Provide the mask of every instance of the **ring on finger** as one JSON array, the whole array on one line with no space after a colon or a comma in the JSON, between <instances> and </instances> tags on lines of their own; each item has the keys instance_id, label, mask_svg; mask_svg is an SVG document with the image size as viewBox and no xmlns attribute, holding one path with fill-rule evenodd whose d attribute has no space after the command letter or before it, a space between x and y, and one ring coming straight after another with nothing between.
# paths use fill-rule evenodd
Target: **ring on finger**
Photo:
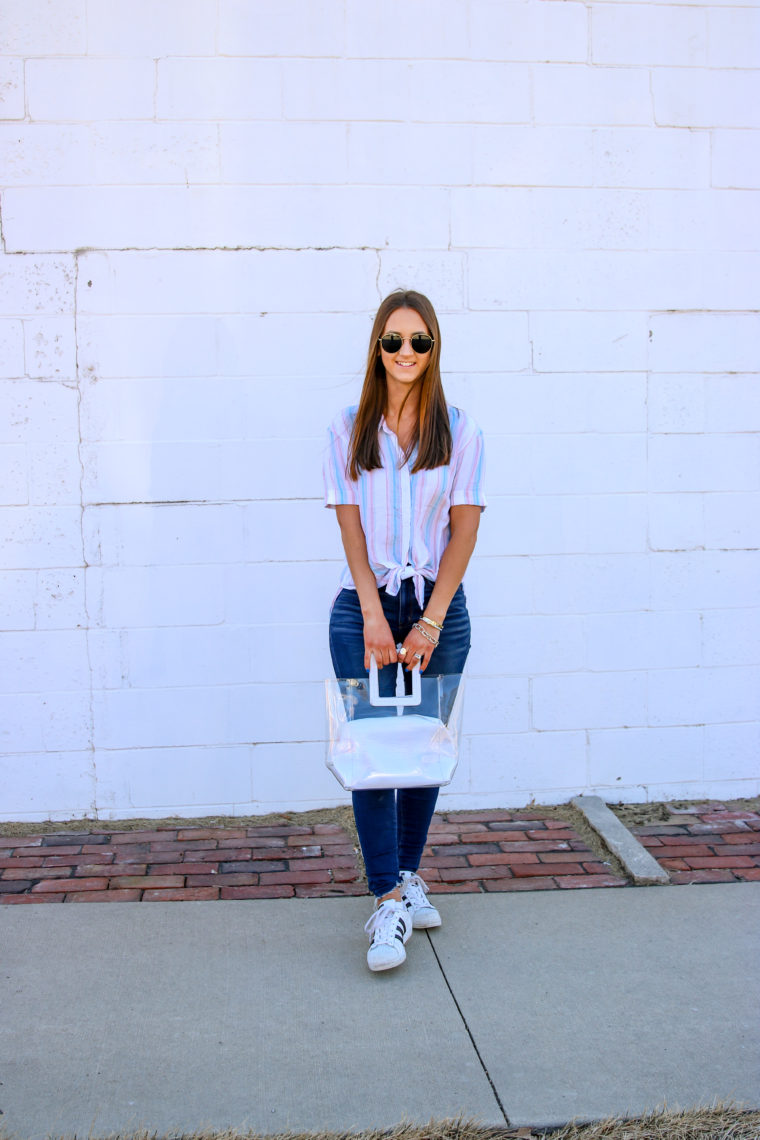
<instances>
[{"instance_id":1,"label":"ring on finger","mask_svg":"<svg viewBox=\"0 0 760 1140\"><path fill-rule=\"evenodd\" d=\"M414 653L413 656L415 660L421 661L423 657L423 654L418 653Z\"/></svg>"},{"instance_id":2,"label":"ring on finger","mask_svg":"<svg viewBox=\"0 0 760 1140\"><path fill-rule=\"evenodd\" d=\"M407 651L405 647L402 647L398 652L398 656L402 658L406 655Z\"/></svg>"}]
</instances>

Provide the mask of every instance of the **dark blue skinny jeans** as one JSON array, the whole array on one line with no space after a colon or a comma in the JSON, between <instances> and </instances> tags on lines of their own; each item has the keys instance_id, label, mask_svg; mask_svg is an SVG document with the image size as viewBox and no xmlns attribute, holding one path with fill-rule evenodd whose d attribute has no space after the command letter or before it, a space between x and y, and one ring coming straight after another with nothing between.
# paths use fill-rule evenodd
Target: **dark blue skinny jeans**
<instances>
[{"instance_id":1,"label":"dark blue skinny jeans","mask_svg":"<svg viewBox=\"0 0 760 1140\"><path fill-rule=\"evenodd\" d=\"M359 791L352 792L353 809L370 891L378 898L393 890L400 882L400 870L417 872L440 789L434 787ZM338 678L362 678L368 676L364 664L364 624L357 591L343 588L335 600L330 614L329 641L333 667ZM458 674L463 671L470 646L470 623L464 591L460 584L449 607L438 646L432 654L425 675ZM403 579L397 597L389 596L383 587L379 591L383 610L396 643L402 642L422 612L415 596L412 579ZM390 665L380 671L381 691L395 679L396 665ZM425 604L433 591L433 582L425 582Z\"/></svg>"}]
</instances>

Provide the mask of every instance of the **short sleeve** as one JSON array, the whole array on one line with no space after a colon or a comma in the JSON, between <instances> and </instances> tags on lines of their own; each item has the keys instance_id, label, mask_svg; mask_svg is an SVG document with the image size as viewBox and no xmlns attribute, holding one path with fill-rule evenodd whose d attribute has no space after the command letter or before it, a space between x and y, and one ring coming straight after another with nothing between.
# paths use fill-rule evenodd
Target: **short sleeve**
<instances>
[{"instance_id":1,"label":"short sleeve","mask_svg":"<svg viewBox=\"0 0 760 1140\"><path fill-rule=\"evenodd\" d=\"M476 423L464 413L459 412L452 427L453 443L452 463L453 471L450 499L451 505L477 505L484 509L487 504L484 485L485 475L485 461L483 433Z\"/></svg>"},{"instance_id":2,"label":"short sleeve","mask_svg":"<svg viewBox=\"0 0 760 1140\"><path fill-rule=\"evenodd\" d=\"M324 505L330 509L340 505L358 505L358 483L350 479L347 472L348 456L353 409L346 409L337 416L328 429L328 436L323 458Z\"/></svg>"}]
</instances>

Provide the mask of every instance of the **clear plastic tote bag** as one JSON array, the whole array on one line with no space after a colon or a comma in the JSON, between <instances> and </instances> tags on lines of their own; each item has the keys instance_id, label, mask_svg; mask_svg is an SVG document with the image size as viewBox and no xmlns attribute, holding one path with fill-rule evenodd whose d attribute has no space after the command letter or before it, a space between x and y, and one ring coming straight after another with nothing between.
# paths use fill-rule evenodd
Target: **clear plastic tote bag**
<instances>
[{"instance_id":1,"label":"clear plastic tote bag","mask_svg":"<svg viewBox=\"0 0 760 1140\"><path fill-rule=\"evenodd\" d=\"M444 786L453 778L459 755L464 683L461 674L422 676L418 666L405 674L401 663L396 668L394 692L393 667L386 666L380 683L374 655L371 659L369 678L338 679L325 682L328 723L327 766L346 790ZM406 679L411 675L411 693L406 693ZM380 695L381 686L387 695Z\"/></svg>"}]
</instances>

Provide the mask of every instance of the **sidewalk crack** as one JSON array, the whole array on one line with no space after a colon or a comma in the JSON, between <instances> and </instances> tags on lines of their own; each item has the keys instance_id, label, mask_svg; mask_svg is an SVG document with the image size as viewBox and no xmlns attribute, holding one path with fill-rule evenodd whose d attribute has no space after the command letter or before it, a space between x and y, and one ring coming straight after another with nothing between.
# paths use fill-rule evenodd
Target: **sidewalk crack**
<instances>
[{"instance_id":1,"label":"sidewalk crack","mask_svg":"<svg viewBox=\"0 0 760 1140\"><path fill-rule=\"evenodd\" d=\"M455 995L429 932L426 930L427 939L437 963L442 976L466 1031L484 1074L489 1084L497 1104L507 1126L512 1126L501 1099L484 1061L461 1007Z\"/></svg>"}]
</instances>

